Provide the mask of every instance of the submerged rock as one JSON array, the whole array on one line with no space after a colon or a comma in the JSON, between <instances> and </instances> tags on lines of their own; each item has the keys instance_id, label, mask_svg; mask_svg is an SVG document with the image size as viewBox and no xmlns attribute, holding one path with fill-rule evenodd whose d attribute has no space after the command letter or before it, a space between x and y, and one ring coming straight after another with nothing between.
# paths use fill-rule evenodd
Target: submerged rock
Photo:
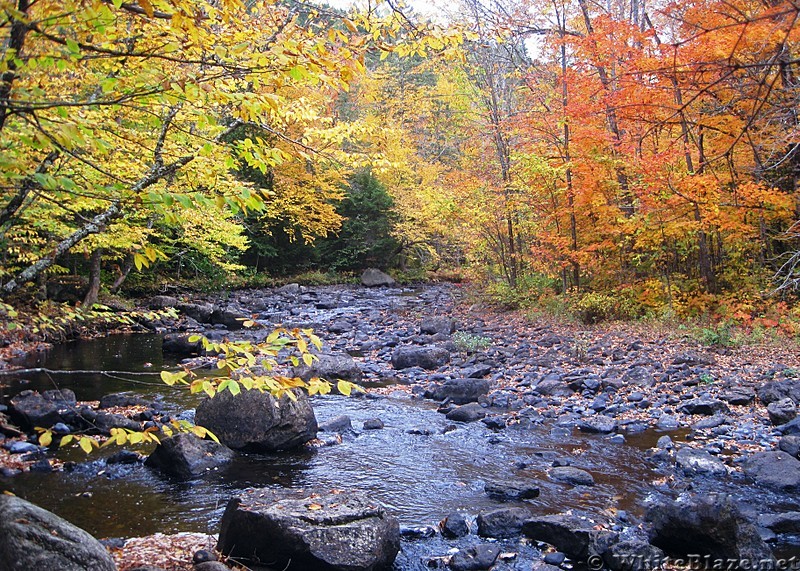
<instances>
[{"instance_id":1,"label":"submerged rock","mask_svg":"<svg viewBox=\"0 0 800 571\"><path fill-rule=\"evenodd\" d=\"M333 492L314 494L302 490L288 491L257 489L230 501L223 516L217 549L228 556L254 563L262 562L289 571L375 571L389 567L399 551L400 541L399 524L382 506L365 494L354 492Z\"/></svg>"},{"instance_id":2,"label":"submerged rock","mask_svg":"<svg viewBox=\"0 0 800 571\"><path fill-rule=\"evenodd\" d=\"M4 571L31 571L49 569L61 571L116 571L116 566L112 558L103 545L88 533L54 514L16 496L0 495L0 568Z\"/></svg>"}]
</instances>

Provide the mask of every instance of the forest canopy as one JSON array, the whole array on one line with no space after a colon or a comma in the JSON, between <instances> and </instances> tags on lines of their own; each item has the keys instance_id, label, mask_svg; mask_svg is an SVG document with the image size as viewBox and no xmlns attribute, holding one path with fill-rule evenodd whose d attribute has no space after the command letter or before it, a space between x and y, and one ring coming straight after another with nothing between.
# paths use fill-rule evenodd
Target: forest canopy
<instances>
[{"instance_id":1,"label":"forest canopy","mask_svg":"<svg viewBox=\"0 0 800 571\"><path fill-rule=\"evenodd\" d=\"M792 295L800 284L800 142L797 5L787 2L728 1L654 2L615 0L601 5L580 0L461 0L453 13L431 22L394 3L345 12L294 1L265 2L162 0L5 0L0 2L3 55L0 65L0 239L3 251L0 273L3 293L42 291L59 274L82 274L88 281L87 303L95 301L101 288L118 290L128 275L234 274L314 268L353 271L380 261L404 270L452 267L485 279L498 292L534 295L613 294L616 314L633 316L666 308L687 316L722 305L753 318L765 293ZM376 250L364 249L365 236L373 236Z\"/></svg>"}]
</instances>

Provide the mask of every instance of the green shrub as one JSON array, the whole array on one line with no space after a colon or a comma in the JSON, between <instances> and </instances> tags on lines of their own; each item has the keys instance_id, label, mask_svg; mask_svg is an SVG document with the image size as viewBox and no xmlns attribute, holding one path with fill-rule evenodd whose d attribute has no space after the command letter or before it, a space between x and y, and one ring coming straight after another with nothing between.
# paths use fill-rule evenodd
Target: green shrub
<instances>
[{"instance_id":1,"label":"green shrub","mask_svg":"<svg viewBox=\"0 0 800 571\"><path fill-rule=\"evenodd\" d=\"M470 333L463 331L456 331L452 336L452 340L458 351L470 354L487 349L491 344L491 339L488 337Z\"/></svg>"},{"instance_id":2,"label":"green shrub","mask_svg":"<svg viewBox=\"0 0 800 571\"><path fill-rule=\"evenodd\" d=\"M591 324L609 320L628 320L636 318L640 312L636 303L627 297L618 294L614 295L600 292L589 292L581 296L574 304L574 310L580 321L586 324Z\"/></svg>"}]
</instances>

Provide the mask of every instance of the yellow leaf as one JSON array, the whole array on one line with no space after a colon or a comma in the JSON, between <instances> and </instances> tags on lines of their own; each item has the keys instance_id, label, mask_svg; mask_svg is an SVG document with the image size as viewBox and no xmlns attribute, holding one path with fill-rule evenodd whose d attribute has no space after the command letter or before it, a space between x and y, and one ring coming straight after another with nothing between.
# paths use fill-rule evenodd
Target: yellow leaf
<instances>
[{"instance_id":1,"label":"yellow leaf","mask_svg":"<svg viewBox=\"0 0 800 571\"><path fill-rule=\"evenodd\" d=\"M314 511L320 510L323 509L323 506L319 504L315 503L310 503L312 504L306 505L307 509Z\"/></svg>"},{"instance_id":2,"label":"yellow leaf","mask_svg":"<svg viewBox=\"0 0 800 571\"><path fill-rule=\"evenodd\" d=\"M48 430L39 435L39 445L47 447L52 443L53 433Z\"/></svg>"},{"instance_id":3,"label":"yellow leaf","mask_svg":"<svg viewBox=\"0 0 800 571\"><path fill-rule=\"evenodd\" d=\"M352 383L345 381L341 380L337 382L337 388L340 393L348 397L351 393L352 387Z\"/></svg>"},{"instance_id":4,"label":"yellow leaf","mask_svg":"<svg viewBox=\"0 0 800 571\"><path fill-rule=\"evenodd\" d=\"M138 0L139 5L144 11L146 15L150 18L154 18L154 9L150 1L151 0Z\"/></svg>"},{"instance_id":5,"label":"yellow leaf","mask_svg":"<svg viewBox=\"0 0 800 571\"><path fill-rule=\"evenodd\" d=\"M81 449L87 454L88 454L92 451L93 445L95 442L94 440L88 437L83 437L79 439L78 443Z\"/></svg>"}]
</instances>

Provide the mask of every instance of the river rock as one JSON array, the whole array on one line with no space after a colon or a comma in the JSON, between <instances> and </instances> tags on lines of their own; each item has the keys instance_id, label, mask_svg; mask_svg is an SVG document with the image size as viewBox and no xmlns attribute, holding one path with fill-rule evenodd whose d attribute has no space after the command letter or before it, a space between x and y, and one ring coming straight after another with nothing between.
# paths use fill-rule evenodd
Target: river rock
<instances>
[{"instance_id":1,"label":"river rock","mask_svg":"<svg viewBox=\"0 0 800 571\"><path fill-rule=\"evenodd\" d=\"M103 412L98 412L93 419L94 429L102 434L109 435L111 430L115 428L121 428L133 431L138 431L142 429L141 424L120 414Z\"/></svg>"},{"instance_id":2,"label":"river rock","mask_svg":"<svg viewBox=\"0 0 800 571\"><path fill-rule=\"evenodd\" d=\"M729 497L703 496L702 497L682 498L676 501L668 500L656 503L648 507L645 518L649 525L649 532L650 543L675 556L684 556L693 554L708 555L714 560L746 560L751 563L751 569L769 569L770 565L765 567L758 564L763 561L773 561L771 550L760 536L755 525L744 516Z\"/></svg>"},{"instance_id":3,"label":"river rock","mask_svg":"<svg viewBox=\"0 0 800 571\"><path fill-rule=\"evenodd\" d=\"M301 378L307 381L314 377L318 377L333 382L337 380L345 380L353 382L360 382L362 378L362 372L357 362L350 355L342 353L343 354L319 354L310 367L306 366L302 366L295 369L295 374Z\"/></svg>"},{"instance_id":4,"label":"river rock","mask_svg":"<svg viewBox=\"0 0 800 571\"><path fill-rule=\"evenodd\" d=\"M161 440L161 442L145 461L145 465L160 471L165 474L184 480L195 478L210 470L230 462L234 456L233 451L222 445L210 440L204 440L190 433L181 433L174 436Z\"/></svg>"},{"instance_id":5,"label":"river rock","mask_svg":"<svg viewBox=\"0 0 800 571\"><path fill-rule=\"evenodd\" d=\"M665 552L643 540L632 539L618 542L612 545L603 555L603 559L611 571L650 571L663 568L663 563L666 559Z\"/></svg>"},{"instance_id":6,"label":"river rock","mask_svg":"<svg viewBox=\"0 0 800 571\"><path fill-rule=\"evenodd\" d=\"M486 379L472 378L460 378L456 379L449 379L425 392L424 397L438 401L448 400L455 404L465 404L471 402L475 402L482 396L488 393L491 385L490 381Z\"/></svg>"},{"instance_id":7,"label":"river rock","mask_svg":"<svg viewBox=\"0 0 800 571\"><path fill-rule=\"evenodd\" d=\"M570 396L575 392L564 379L562 375L557 373L549 373L542 378L536 385L534 388L535 392L543 396Z\"/></svg>"},{"instance_id":8,"label":"river rock","mask_svg":"<svg viewBox=\"0 0 800 571\"><path fill-rule=\"evenodd\" d=\"M209 304L187 303L180 303L175 307L182 313L200 323L206 324L210 324L212 315L214 311L213 305Z\"/></svg>"},{"instance_id":9,"label":"river rock","mask_svg":"<svg viewBox=\"0 0 800 571\"><path fill-rule=\"evenodd\" d=\"M783 451L796 458L800 457L800 436L794 435L785 436L780 439L778 443L778 448Z\"/></svg>"},{"instance_id":10,"label":"river rock","mask_svg":"<svg viewBox=\"0 0 800 571\"><path fill-rule=\"evenodd\" d=\"M450 352L443 348L433 346L421 347L403 346L395 349L392 355L391 363L394 368L399 370L414 367L419 367L423 369L432 370L436 369L444 365L450 361Z\"/></svg>"},{"instance_id":11,"label":"river rock","mask_svg":"<svg viewBox=\"0 0 800 571\"><path fill-rule=\"evenodd\" d=\"M396 285L396 281L389 275L375 268L371 268L364 270L361 276L361 284L367 287L392 286Z\"/></svg>"},{"instance_id":12,"label":"river rock","mask_svg":"<svg viewBox=\"0 0 800 571\"><path fill-rule=\"evenodd\" d=\"M284 490L256 489L230 501L222 518L217 549L228 556L253 562L270 562L270 566L289 571L374 571L390 567L399 550L400 542L399 523L368 495L356 492L327 492L315 494L301 490L288 491Z\"/></svg>"},{"instance_id":13,"label":"river rock","mask_svg":"<svg viewBox=\"0 0 800 571\"><path fill-rule=\"evenodd\" d=\"M148 304L149 309L158 310L176 307L179 303L179 301L176 297L165 295L156 295L151 298Z\"/></svg>"},{"instance_id":14,"label":"river rock","mask_svg":"<svg viewBox=\"0 0 800 571\"><path fill-rule=\"evenodd\" d=\"M0 495L0 568L4 571L31 571L49 569L61 571L116 571L116 566L112 558L103 545L88 533L54 514L18 497L9 495Z\"/></svg>"},{"instance_id":15,"label":"river rock","mask_svg":"<svg viewBox=\"0 0 800 571\"><path fill-rule=\"evenodd\" d=\"M195 418L196 423L209 429L227 446L235 450L249 450L259 452L270 452L295 448L315 438L318 426L313 410L304 392L296 390L296 401L285 395L278 400L268 392L263 393L257 390L246 390L234 396L230 391L219 392L214 397L203 400L197 408Z\"/></svg>"},{"instance_id":16,"label":"river rock","mask_svg":"<svg viewBox=\"0 0 800 571\"><path fill-rule=\"evenodd\" d=\"M527 519L522 528L522 533L533 540L546 542L576 561L585 561L591 551L596 551L595 544L604 543L610 532L593 529L595 524L590 521L576 516L565 514L555 514Z\"/></svg>"},{"instance_id":17,"label":"river rock","mask_svg":"<svg viewBox=\"0 0 800 571\"><path fill-rule=\"evenodd\" d=\"M420 325L420 332L423 334L433 335L437 334L450 335L456 330L456 321L449 317L443 317L431 317L423 321Z\"/></svg>"},{"instance_id":18,"label":"river rock","mask_svg":"<svg viewBox=\"0 0 800 571\"><path fill-rule=\"evenodd\" d=\"M525 485L520 485L511 483L493 482L487 482L484 487L486 494L491 498L500 501L522 500L535 498L539 496L540 490L539 486Z\"/></svg>"},{"instance_id":19,"label":"river rock","mask_svg":"<svg viewBox=\"0 0 800 571\"><path fill-rule=\"evenodd\" d=\"M687 351L675 356L672 363L674 365L699 366L697 365L709 366L715 364L716 360L714 356L706 353L700 354L694 351Z\"/></svg>"},{"instance_id":20,"label":"river rock","mask_svg":"<svg viewBox=\"0 0 800 571\"><path fill-rule=\"evenodd\" d=\"M111 393L100 398L98 409L104 409L118 407L145 406L148 404L145 399L138 395L125 393Z\"/></svg>"},{"instance_id":21,"label":"river rock","mask_svg":"<svg viewBox=\"0 0 800 571\"><path fill-rule=\"evenodd\" d=\"M441 521L439 525L442 535L447 538L456 538L466 536L470 532L466 517L462 513L454 512Z\"/></svg>"},{"instance_id":22,"label":"river rock","mask_svg":"<svg viewBox=\"0 0 800 571\"><path fill-rule=\"evenodd\" d=\"M781 380L779 381L773 381L765 383L759 386L756 391L759 399L763 404L767 405L784 399L789 398L796 404L800 404L800 380Z\"/></svg>"},{"instance_id":23,"label":"river rock","mask_svg":"<svg viewBox=\"0 0 800 571\"><path fill-rule=\"evenodd\" d=\"M490 569L494 564L500 554L500 547L494 544L479 544L458 550L450 559L449 566L452 571L482 571Z\"/></svg>"},{"instance_id":24,"label":"river rock","mask_svg":"<svg viewBox=\"0 0 800 571\"><path fill-rule=\"evenodd\" d=\"M791 398L787 397L786 398L772 402L767 407L768 416L773 425L781 425L789 422L797 417L797 407L794 401Z\"/></svg>"},{"instance_id":25,"label":"river rock","mask_svg":"<svg viewBox=\"0 0 800 571\"><path fill-rule=\"evenodd\" d=\"M800 460L782 451L767 451L754 454L745 460L743 467L744 473L751 478L758 484L788 492L800 490Z\"/></svg>"},{"instance_id":26,"label":"river rock","mask_svg":"<svg viewBox=\"0 0 800 571\"><path fill-rule=\"evenodd\" d=\"M800 512L794 511L792 512L786 512L775 514L763 514L758 517L758 524L762 527L766 528L776 533L781 533L800 534Z\"/></svg>"},{"instance_id":27,"label":"river rock","mask_svg":"<svg viewBox=\"0 0 800 571\"><path fill-rule=\"evenodd\" d=\"M616 431L618 426L616 420L608 416L600 414L588 417L580 420L577 425L578 429L585 433L608 434Z\"/></svg>"},{"instance_id":28,"label":"river rock","mask_svg":"<svg viewBox=\"0 0 800 571\"><path fill-rule=\"evenodd\" d=\"M478 421L486 416L486 412L484 408L477 403L470 403L460 406L458 406L445 415L448 420L468 423Z\"/></svg>"},{"instance_id":29,"label":"river rock","mask_svg":"<svg viewBox=\"0 0 800 571\"><path fill-rule=\"evenodd\" d=\"M163 336L162 343L162 350L167 353L184 356L199 355L203 348L201 340L190 341L190 337L197 336L193 333L168 333Z\"/></svg>"},{"instance_id":30,"label":"river rock","mask_svg":"<svg viewBox=\"0 0 800 571\"><path fill-rule=\"evenodd\" d=\"M726 403L720 400L708 398L695 398L685 402L678 407L678 411L691 415L705 415L710 416L722 413L728 413L729 409Z\"/></svg>"},{"instance_id":31,"label":"river rock","mask_svg":"<svg viewBox=\"0 0 800 571\"><path fill-rule=\"evenodd\" d=\"M382 420L378 418L373 418L363 421L363 430L379 430L384 428L384 424Z\"/></svg>"},{"instance_id":32,"label":"river rock","mask_svg":"<svg viewBox=\"0 0 800 571\"><path fill-rule=\"evenodd\" d=\"M525 508L513 507L508 508L503 508L479 514L477 518L477 522L478 534L485 537L500 538L509 538L519 535L523 524L530 516L531 512Z\"/></svg>"},{"instance_id":33,"label":"river rock","mask_svg":"<svg viewBox=\"0 0 800 571\"><path fill-rule=\"evenodd\" d=\"M642 366L638 366L627 370L624 373L621 380L626 384L642 387L651 387L655 385L656 380L652 372L646 367Z\"/></svg>"},{"instance_id":34,"label":"river rock","mask_svg":"<svg viewBox=\"0 0 800 571\"><path fill-rule=\"evenodd\" d=\"M242 310L235 308L215 308L211 316L211 323L217 325L222 325L231 331L239 330L244 328L244 322L249 320L252 318Z\"/></svg>"},{"instance_id":35,"label":"river rock","mask_svg":"<svg viewBox=\"0 0 800 571\"><path fill-rule=\"evenodd\" d=\"M340 415L331 419L330 419L319 424L319 430L325 432L332 432L341 434L353 430L351 418L346 415Z\"/></svg>"},{"instance_id":36,"label":"river rock","mask_svg":"<svg viewBox=\"0 0 800 571\"><path fill-rule=\"evenodd\" d=\"M68 389L50 390L39 393L35 391L26 390L13 397L9 403L9 409L11 417L20 427L30 430L36 427L49 428L60 422L68 424L75 418L76 398L74 392Z\"/></svg>"},{"instance_id":37,"label":"river rock","mask_svg":"<svg viewBox=\"0 0 800 571\"><path fill-rule=\"evenodd\" d=\"M709 475L710 476L724 476L728 473L725 465L722 461L703 450L697 450L687 446L683 446L677 453L676 458L676 466L687 476Z\"/></svg>"},{"instance_id":38,"label":"river rock","mask_svg":"<svg viewBox=\"0 0 800 571\"><path fill-rule=\"evenodd\" d=\"M755 399L755 394L752 389L747 389L743 387L735 387L720 394L720 398L731 405L740 406L752 404Z\"/></svg>"},{"instance_id":39,"label":"river rock","mask_svg":"<svg viewBox=\"0 0 800 571\"><path fill-rule=\"evenodd\" d=\"M549 471L549 475L552 480L577 486L594 486L595 482L594 479L590 473L584 470L570 466L559 466L553 468Z\"/></svg>"},{"instance_id":40,"label":"river rock","mask_svg":"<svg viewBox=\"0 0 800 571\"><path fill-rule=\"evenodd\" d=\"M777 429L781 434L786 435L800 435L800 418L795 418L795 419L777 427Z\"/></svg>"}]
</instances>

